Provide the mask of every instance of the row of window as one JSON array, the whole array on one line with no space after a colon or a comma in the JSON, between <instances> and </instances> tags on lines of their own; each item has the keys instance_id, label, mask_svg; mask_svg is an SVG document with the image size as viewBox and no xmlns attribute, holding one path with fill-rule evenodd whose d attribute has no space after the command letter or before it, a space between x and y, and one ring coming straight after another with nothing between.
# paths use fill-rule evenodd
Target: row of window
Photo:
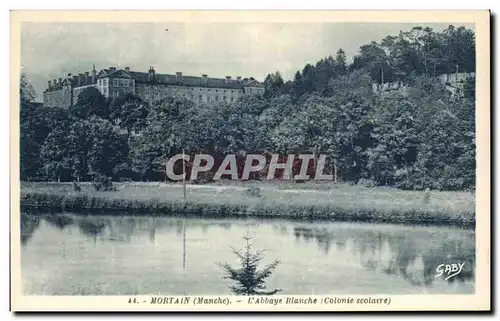
<instances>
[{"instance_id":1,"label":"row of window","mask_svg":"<svg viewBox=\"0 0 500 321\"><path fill-rule=\"evenodd\" d=\"M134 81L131 79L124 79L114 78L113 80L112 78L112 83L113 87L127 87L132 86L134 85ZM98 79L98 86L101 87L108 87L109 83L108 78L104 78L102 79Z\"/></svg>"},{"instance_id":2,"label":"row of window","mask_svg":"<svg viewBox=\"0 0 500 321\"><path fill-rule=\"evenodd\" d=\"M135 85L132 79L122 79L114 78L113 81L113 86L116 87L127 87ZM101 87L108 87L108 78L104 78L102 79L98 79L98 86ZM214 90L217 94L219 91L225 93L227 92L232 93L238 92L241 90L237 89L214 89ZM260 92L264 90L261 88L248 88L246 89L250 92ZM198 91L203 91L205 90L209 92L212 90L209 88L204 88L198 87ZM155 86L144 85L145 90ZM186 88L185 90L195 91L194 90L196 89L191 87L192 88Z\"/></svg>"},{"instance_id":3,"label":"row of window","mask_svg":"<svg viewBox=\"0 0 500 321\"><path fill-rule=\"evenodd\" d=\"M100 87L104 86L107 87L108 85L108 79L106 78L102 78L104 79L98 79L98 86Z\"/></svg>"},{"instance_id":4,"label":"row of window","mask_svg":"<svg viewBox=\"0 0 500 321\"><path fill-rule=\"evenodd\" d=\"M215 89L214 91L218 93L219 91L222 92L226 93L227 92L232 93L236 93L241 91L238 89ZM190 87L191 88L185 87L187 88L182 87L180 90L192 91L196 90L196 88ZM205 90L209 92L211 91L211 88L208 88L198 87L197 91L203 91ZM156 88L156 86L144 85L145 90L146 89L149 89ZM174 87L174 90L179 90L178 87Z\"/></svg>"},{"instance_id":5,"label":"row of window","mask_svg":"<svg viewBox=\"0 0 500 321\"><path fill-rule=\"evenodd\" d=\"M237 99L234 97L229 97L225 95L223 96L208 96L204 95L186 94L185 93L178 96L187 98L201 102L203 101L206 102L216 102L220 101L229 102L233 102ZM145 99L148 100L154 99L158 100L162 98L160 92L156 92L152 93L147 91L146 93L145 91ZM164 98L167 96L164 92L163 97Z\"/></svg>"},{"instance_id":6,"label":"row of window","mask_svg":"<svg viewBox=\"0 0 500 321\"><path fill-rule=\"evenodd\" d=\"M133 80L125 79L115 79L117 78L113 79L113 86L116 87L126 87L133 86Z\"/></svg>"}]
</instances>

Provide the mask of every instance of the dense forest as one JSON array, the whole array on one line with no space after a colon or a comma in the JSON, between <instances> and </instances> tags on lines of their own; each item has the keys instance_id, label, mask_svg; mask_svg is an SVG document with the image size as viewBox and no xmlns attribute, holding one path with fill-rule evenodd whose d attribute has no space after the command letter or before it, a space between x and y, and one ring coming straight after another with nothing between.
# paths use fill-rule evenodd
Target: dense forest
<instances>
[{"instance_id":1,"label":"dense forest","mask_svg":"<svg viewBox=\"0 0 500 321\"><path fill-rule=\"evenodd\" d=\"M468 79L458 94L453 95L435 77L444 74L475 71L475 36L472 30L450 26L441 32L419 27L361 46L350 64L341 48L333 55L319 60L315 65L309 64L295 74L294 79L285 82L279 72L269 74L264 81L266 88L265 97L245 96L230 104L220 102L200 105L181 97L170 97L149 106L135 96L123 96L112 100L106 99L94 88L85 89L79 96L76 105L69 109L45 108L31 102L35 95L25 75L21 77L20 135L21 179L29 181L89 181L101 177L109 177L116 181L136 180L141 181L165 180L165 160L179 152L219 154L240 153L277 153L284 155L295 153L328 154L330 167L335 165L339 181L370 186L392 186L404 189L469 190L475 188L475 82L473 78ZM372 84L399 81L409 86L407 92L396 91L382 95L373 91Z\"/></svg>"}]
</instances>

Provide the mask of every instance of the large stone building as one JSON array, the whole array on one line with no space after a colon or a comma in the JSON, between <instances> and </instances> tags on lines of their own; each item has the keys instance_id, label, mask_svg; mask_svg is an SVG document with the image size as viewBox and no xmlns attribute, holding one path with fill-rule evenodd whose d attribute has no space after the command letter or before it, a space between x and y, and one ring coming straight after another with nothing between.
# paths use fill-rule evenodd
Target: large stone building
<instances>
[{"instance_id":1,"label":"large stone building","mask_svg":"<svg viewBox=\"0 0 500 321\"><path fill-rule=\"evenodd\" d=\"M89 87L95 87L107 98L114 98L127 93L135 94L145 101L151 104L168 96L182 96L199 103L204 102L233 102L242 95L251 94L263 95L265 90L264 85L253 78L239 78L233 79L229 76L222 78L211 78L206 75L200 77L184 76L180 71L174 75L156 73L153 66L146 72L131 71L128 67L123 69L110 67L97 72L94 65L93 70L84 74L74 75L69 74L65 77L48 81L48 87L43 94L45 107L69 107L75 104L81 91Z\"/></svg>"}]
</instances>

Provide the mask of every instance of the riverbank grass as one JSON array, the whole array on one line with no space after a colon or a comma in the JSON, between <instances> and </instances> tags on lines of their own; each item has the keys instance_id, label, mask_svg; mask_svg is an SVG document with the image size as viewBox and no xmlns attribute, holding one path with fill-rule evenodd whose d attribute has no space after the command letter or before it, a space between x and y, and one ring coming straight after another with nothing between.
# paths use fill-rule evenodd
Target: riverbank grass
<instances>
[{"instance_id":1,"label":"riverbank grass","mask_svg":"<svg viewBox=\"0 0 500 321\"><path fill-rule=\"evenodd\" d=\"M90 183L80 183L81 191L76 191L71 183L44 183L22 182L21 187L21 206L29 208L34 207L81 212L107 212L146 213L156 215L178 215L189 214L213 217L238 217L245 216L300 219L333 219L355 221L363 221L442 224L449 225L469 225L475 223L475 194L468 192L433 192L403 191L390 188L372 188L356 186L328 184L314 185L291 184L278 186L270 183L251 183L227 186L219 185L187 185L187 200L184 201L182 185L162 183L116 183L116 192L96 191ZM258 196L247 193L250 190L259 189Z\"/></svg>"}]
</instances>

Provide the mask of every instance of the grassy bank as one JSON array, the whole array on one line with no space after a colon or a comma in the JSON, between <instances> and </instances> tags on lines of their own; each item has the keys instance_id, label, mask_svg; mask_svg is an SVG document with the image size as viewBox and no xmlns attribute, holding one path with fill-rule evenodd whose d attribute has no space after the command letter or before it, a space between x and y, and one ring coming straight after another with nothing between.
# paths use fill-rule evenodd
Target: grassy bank
<instances>
[{"instance_id":1,"label":"grassy bank","mask_svg":"<svg viewBox=\"0 0 500 321\"><path fill-rule=\"evenodd\" d=\"M187 185L187 201L183 201L183 192L181 184L147 183L126 183L116 184L117 192L96 192L90 184L83 183L81 192L75 192L71 183L22 183L21 185L21 205L25 208L32 208L91 213L127 213L157 215L192 215L206 217L257 217L295 219L315 219L402 223L472 226L475 224L475 195L467 192L431 192L427 203L424 192L403 191L389 188L370 188L332 184L310 185L292 184L278 187L269 183L253 183L249 185L260 187L261 197L250 196L245 192L248 185L219 186L215 185Z\"/></svg>"}]
</instances>

